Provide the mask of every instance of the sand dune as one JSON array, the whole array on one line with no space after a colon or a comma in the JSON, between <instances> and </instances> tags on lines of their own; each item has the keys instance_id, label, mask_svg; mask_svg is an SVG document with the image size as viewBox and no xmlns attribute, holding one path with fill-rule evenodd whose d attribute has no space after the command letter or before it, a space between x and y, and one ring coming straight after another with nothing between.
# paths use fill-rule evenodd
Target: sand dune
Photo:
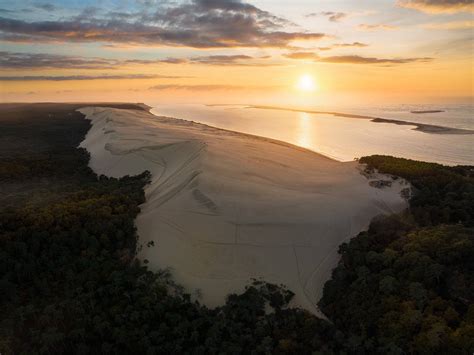
<instances>
[{"instance_id":1,"label":"sand dune","mask_svg":"<svg viewBox=\"0 0 474 355\"><path fill-rule=\"evenodd\" d=\"M98 173L117 177L149 170L153 174L152 182L146 189L146 201L136 222L141 244L154 240L154 247L143 247L139 254L140 258L149 260L152 269L170 267L176 280L191 292L199 288L203 303L213 306L223 303L228 293L242 290L252 277L287 285L296 294L294 303L314 312L324 284L337 262L337 247L346 239L355 235L366 227L374 215L402 210L406 205L399 193L405 186L400 180L383 189L370 186L367 178L361 174L357 162L341 163L310 151L281 142L219 129L187 121L155 116L145 111L95 108L80 109L94 124L82 144L91 154L90 166Z\"/></svg>"}]
</instances>

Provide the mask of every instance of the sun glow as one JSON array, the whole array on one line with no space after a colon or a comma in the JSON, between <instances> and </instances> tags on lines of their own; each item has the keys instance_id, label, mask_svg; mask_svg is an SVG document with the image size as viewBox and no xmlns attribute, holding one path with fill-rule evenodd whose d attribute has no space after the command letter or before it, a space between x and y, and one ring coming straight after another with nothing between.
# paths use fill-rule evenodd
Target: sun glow
<instances>
[{"instance_id":1,"label":"sun glow","mask_svg":"<svg viewBox=\"0 0 474 355\"><path fill-rule=\"evenodd\" d=\"M313 77L307 74L300 76L296 86L298 90L306 92L311 92L315 90L316 86Z\"/></svg>"}]
</instances>

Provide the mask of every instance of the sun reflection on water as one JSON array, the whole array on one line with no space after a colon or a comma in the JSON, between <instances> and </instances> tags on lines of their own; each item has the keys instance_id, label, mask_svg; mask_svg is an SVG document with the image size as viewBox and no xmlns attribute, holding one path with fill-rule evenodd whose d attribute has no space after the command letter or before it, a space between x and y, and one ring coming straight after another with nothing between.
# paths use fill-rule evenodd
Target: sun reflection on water
<instances>
[{"instance_id":1,"label":"sun reflection on water","mask_svg":"<svg viewBox=\"0 0 474 355\"><path fill-rule=\"evenodd\" d=\"M297 144L300 146L311 149L315 149L313 139L313 135L311 131L311 117L308 113L300 112L299 114L299 118L297 136Z\"/></svg>"}]
</instances>

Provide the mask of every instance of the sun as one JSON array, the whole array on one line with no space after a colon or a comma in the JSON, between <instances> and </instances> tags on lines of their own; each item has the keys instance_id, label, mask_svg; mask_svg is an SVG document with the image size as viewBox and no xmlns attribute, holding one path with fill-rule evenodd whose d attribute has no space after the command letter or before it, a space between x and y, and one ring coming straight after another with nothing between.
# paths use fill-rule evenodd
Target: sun
<instances>
[{"instance_id":1,"label":"sun","mask_svg":"<svg viewBox=\"0 0 474 355\"><path fill-rule=\"evenodd\" d=\"M298 90L306 92L311 92L315 90L316 86L313 77L310 75L306 74L304 75L303 75L299 78L296 86Z\"/></svg>"}]
</instances>

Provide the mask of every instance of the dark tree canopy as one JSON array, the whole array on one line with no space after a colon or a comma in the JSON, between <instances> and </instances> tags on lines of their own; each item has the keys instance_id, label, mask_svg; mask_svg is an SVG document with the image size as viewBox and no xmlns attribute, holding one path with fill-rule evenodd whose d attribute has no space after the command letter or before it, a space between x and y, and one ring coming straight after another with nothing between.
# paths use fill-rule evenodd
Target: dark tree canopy
<instances>
[{"instance_id":1,"label":"dark tree canopy","mask_svg":"<svg viewBox=\"0 0 474 355\"><path fill-rule=\"evenodd\" d=\"M402 214L377 218L373 220L368 230L340 246L341 262L333 272L332 279L326 283L323 298L318 305L339 330L343 331L354 345L354 350L381 353L442 353L465 354L472 353L474 349L474 174L473 167L462 166L452 167L385 156L369 156L359 160L367 165L367 172L374 170L408 179L414 188L409 210Z\"/></svg>"}]
</instances>

